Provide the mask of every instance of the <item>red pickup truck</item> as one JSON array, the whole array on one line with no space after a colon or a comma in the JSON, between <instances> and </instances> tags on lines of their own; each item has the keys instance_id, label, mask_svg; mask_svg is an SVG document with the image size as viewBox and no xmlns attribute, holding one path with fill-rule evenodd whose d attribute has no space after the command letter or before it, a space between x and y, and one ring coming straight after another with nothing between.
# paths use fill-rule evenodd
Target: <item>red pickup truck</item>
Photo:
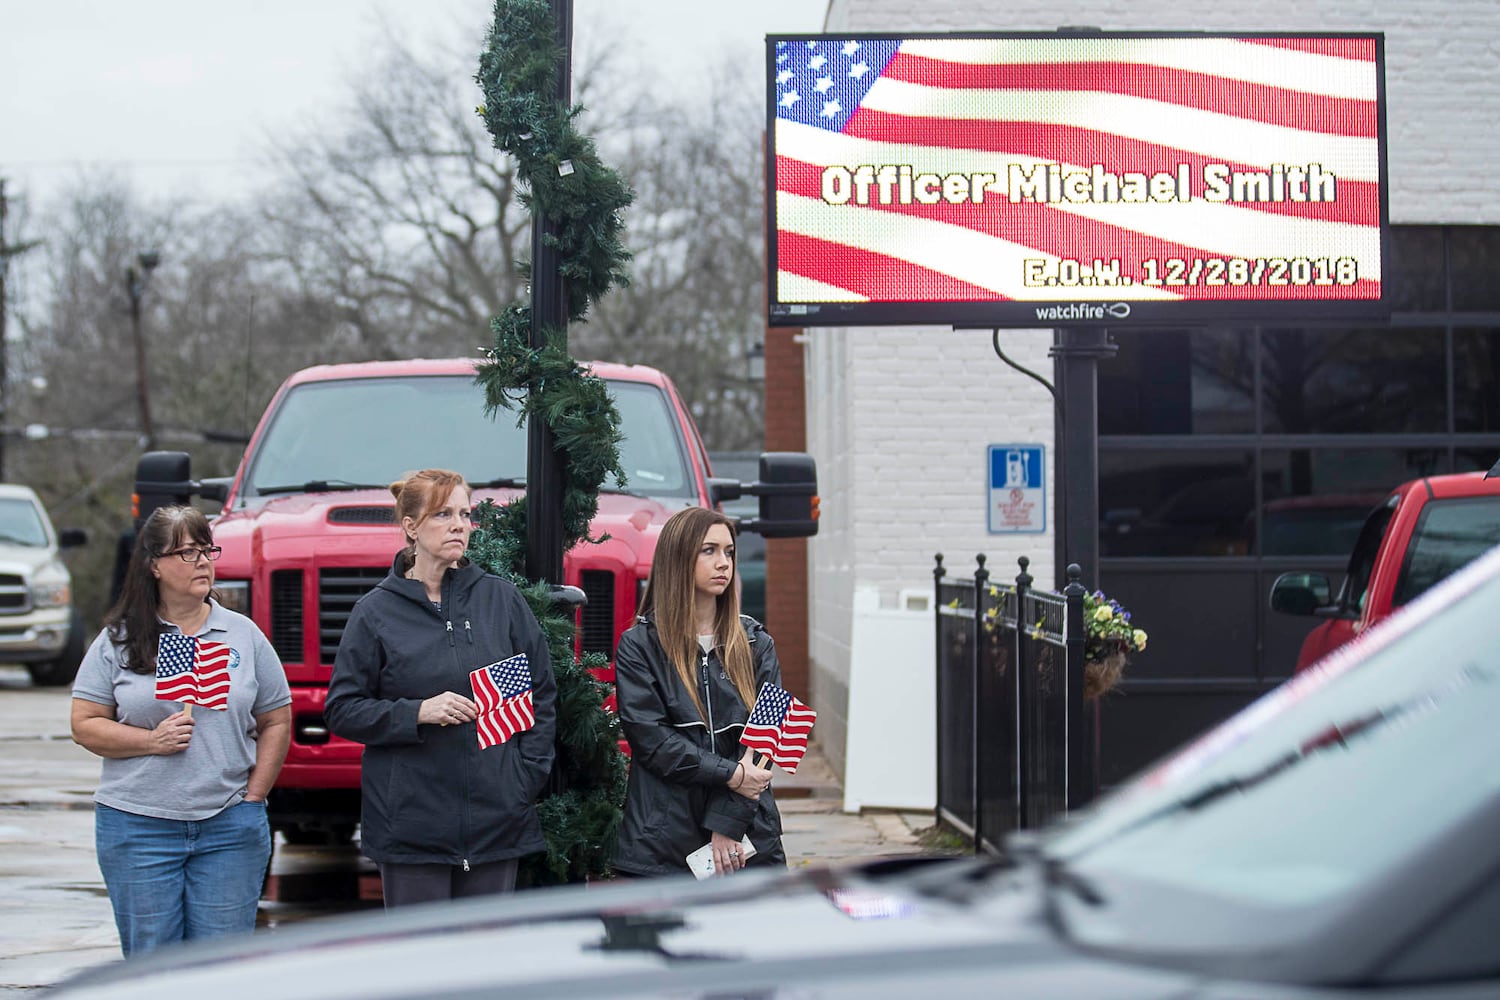
<instances>
[{"instance_id":1,"label":"red pickup truck","mask_svg":"<svg viewBox=\"0 0 1500 1000\"><path fill-rule=\"evenodd\" d=\"M233 478L192 481L187 454L155 451L143 456L136 473L138 520L164 502L185 502L195 493L224 505L213 521L214 541L223 548L215 587L225 604L251 616L269 638L284 664L293 695L293 735L289 756L268 801L272 824L292 843L342 842L352 837L359 815L361 746L330 734L323 719L323 705L339 640L354 603L385 576L402 541L387 484L424 466L450 468L463 473L478 497L506 501L525 488L527 433L507 412L488 419L471 358L317 366L289 376L263 414ZM760 515L740 527L773 538L815 534L815 471L811 457L797 452L760 455L760 482L714 478L702 440L686 406L666 374L645 366L597 363L587 367L607 383L621 421L620 459L629 481L602 486L590 536L606 541L580 544L564 554L564 585L581 589L587 602L578 612L577 652L599 652L612 660L618 636L632 623L660 528L670 514L686 506L715 506L749 493L760 499Z\"/></svg>"},{"instance_id":2,"label":"red pickup truck","mask_svg":"<svg viewBox=\"0 0 1500 1000\"><path fill-rule=\"evenodd\" d=\"M1273 584L1270 597L1272 610L1327 619L1312 629L1301 646L1296 669L1302 670L1345 643L1500 542L1500 474L1478 472L1424 477L1401 484L1369 514L1355 542L1343 584L1335 596L1326 575L1308 573L1283 573Z\"/></svg>"}]
</instances>

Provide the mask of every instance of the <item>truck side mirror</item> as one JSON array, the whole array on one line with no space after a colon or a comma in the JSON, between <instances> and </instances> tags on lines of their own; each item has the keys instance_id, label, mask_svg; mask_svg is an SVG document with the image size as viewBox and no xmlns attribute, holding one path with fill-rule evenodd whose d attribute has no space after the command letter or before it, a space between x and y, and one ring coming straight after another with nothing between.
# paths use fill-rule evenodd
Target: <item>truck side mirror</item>
<instances>
[{"instance_id":1,"label":"truck side mirror","mask_svg":"<svg viewBox=\"0 0 1500 1000\"><path fill-rule=\"evenodd\" d=\"M769 452L761 455L759 461L759 481L741 486L741 493L759 497L759 516L742 524L741 529L758 533L767 538L806 537L816 535L819 512L815 463L811 456L805 453Z\"/></svg>"},{"instance_id":2,"label":"truck side mirror","mask_svg":"<svg viewBox=\"0 0 1500 1000\"><path fill-rule=\"evenodd\" d=\"M710 499L715 505L741 498L744 492L744 488L739 480L733 479L710 477L707 482Z\"/></svg>"},{"instance_id":3,"label":"truck side mirror","mask_svg":"<svg viewBox=\"0 0 1500 1000\"><path fill-rule=\"evenodd\" d=\"M85 546L88 542L88 535L86 529L76 528L58 529L58 549L64 549Z\"/></svg>"},{"instance_id":4,"label":"truck side mirror","mask_svg":"<svg viewBox=\"0 0 1500 1000\"><path fill-rule=\"evenodd\" d=\"M227 499L230 487L233 481L232 477L203 478L199 483L200 488L199 493L204 499L216 501L222 504Z\"/></svg>"},{"instance_id":5,"label":"truck side mirror","mask_svg":"<svg viewBox=\"0 0 1500 1000\"><path fill-rule=\"evenodd\" d=\"M1270 596L1271 610L1294 615L1309 616L1316 614L1319 609L1332 604L1331 587L1328 578L1320 574L1302 573L1283 573L1274 581Z\"/></svg>"},{"instance_id":6,"label":"truck side mirror","mask_svg":"<svg viewBox=\"0 0 1500 1000\"><path fill-rule=\"evenodd\" d=\"M137 531L157 508L169 505L187 505L200 488L190 477L191 458L186 452L154 451L143 454L137 463L132 506L134 525Z\"/></svg>"}]
</instances>

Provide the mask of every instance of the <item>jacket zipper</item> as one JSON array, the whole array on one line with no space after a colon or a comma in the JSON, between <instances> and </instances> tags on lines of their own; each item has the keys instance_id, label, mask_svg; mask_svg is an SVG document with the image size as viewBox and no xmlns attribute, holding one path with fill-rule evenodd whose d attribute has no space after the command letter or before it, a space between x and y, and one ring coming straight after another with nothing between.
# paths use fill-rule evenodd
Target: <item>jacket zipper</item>
<instances>
[{"instance_id":1,"label":"jacket zipper","mask_svg":"<svg viewBox=\"0 0 1500 1000\"><path fill-rule=\"evenodd\" d=\"M702 653L701 664L701 675L704 689L708 720L708 749L712 752L716 752L716 734L714 722L709 673L709 655L706 651Z\"/></svg>"},{"instance_id":2,"label":"jacket zipper","mask_svg":"<svg viewBox=\"0 0 1500 1000\"><path fill-rule=\"evenodd\" d=\"M446 615L445 628L450 648L453 652L455 666L462 671L464 666L459 662L456 648L452 618L453 610L452 602L453 596L451 588L452 570L444 574L442 590L442 600ZM468 809L470 768L468 753L463 756L462 772L464 788L464 803L460 810L460 850L466 854L468 845L467 837L469 813ZM464 856L460 859L463 871L470 872L470 866L468 858ZM464 627L468 629L467 619Z\"/></svg>"}]
</instances>

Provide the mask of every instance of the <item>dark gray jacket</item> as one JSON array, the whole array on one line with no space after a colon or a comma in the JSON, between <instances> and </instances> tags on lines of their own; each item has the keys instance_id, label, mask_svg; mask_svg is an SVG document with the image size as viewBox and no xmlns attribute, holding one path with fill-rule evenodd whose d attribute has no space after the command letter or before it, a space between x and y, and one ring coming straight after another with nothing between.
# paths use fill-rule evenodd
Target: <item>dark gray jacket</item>
<instances>
[{"instance_id":1,"label":"dark gray jacket","mask_svg":"<svg viewBox=\"0 0 1500 1000\"><path fill-rule=\"evenodd\" d=\"M546 644L536 619L517 587L465 561L444 576L440 611L427 598L422 582L403 578L409 561L398 554L390 574L355 604L337 652L325 710L328 725L337 735L365 744L362 767L362 848L373 861L411 864L476 864L505 860L546 849L534 803L545 786L553 762L556 688ZM473 698L469 675L475 669L523 651L529 657L535 726L500 745L479 749L475 723L447 727L417 723L419 702L447 690Z\"/></svg>"},{"instance_id":2,"label":"dark gray jacket","mask_svg":"<svg viewBox=\"0 0 1500 1000\"><path fill-rule=\"evenodd\" d=\"M686 855L707 843L713 831L737 840L748 834L758 853L750 865L785 865L779 813L770 788L754 801L726 788L744 749L738 742L749 712L727 677L717 653L699 654L697 685L709 719L707 724L680 681L649 619L642 619L621 637L615 660L618 710L631 753L628 790L613 862L616 869L631 876L687 873ZM765 683L781 683L779 663L770 634L753 618L742 616L753 655L756 691Z\"/></svg>"}]
</instances>

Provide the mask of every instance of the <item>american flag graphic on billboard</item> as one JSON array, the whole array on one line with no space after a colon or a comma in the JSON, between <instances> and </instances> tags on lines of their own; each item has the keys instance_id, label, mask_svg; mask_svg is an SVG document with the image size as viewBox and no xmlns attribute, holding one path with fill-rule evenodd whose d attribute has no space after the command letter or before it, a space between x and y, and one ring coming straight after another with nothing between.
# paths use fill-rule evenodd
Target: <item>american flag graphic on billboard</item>
<instances>
[{"instance_id":1,"label":"american flag graphic on billboard","mask_svg":"<svg viewBox=\"0 0 1500 1000\"><path fill-rule=\"evenodd\" d=\"M208 641L178 633L166 633L159 637L156 677L156 696L158 700L195 704L214 710L226 711L231 684L230 669L238 654L225 643Z\"/></svg>"},{"instance_id":2,"label":"american flag graphic on billboard","mask_svg":"<svg viewBox=\"0 0 1500 1000\"><path fill-rule=\"evenodd\" d=\"M1130 301L1379 301L1381 294L1380 64L1376 36L1242 37L1070 37L810 38L773 41L775 267L772 307L787 303Z\"/></svg>"},{"instance_id":3,"label":"american flag graphic on billboard","mask_svg":"<svg viewBox=\"0 0 1500 1000\"><path fill-rule=\"evenodd\" d=\"M521 653L477 669L470 674L473 695L479 709L476 721L478 742L481 749L505 743L513 736L534 727L532 686L528 655Z\"/></svg>"}]
</instances>

